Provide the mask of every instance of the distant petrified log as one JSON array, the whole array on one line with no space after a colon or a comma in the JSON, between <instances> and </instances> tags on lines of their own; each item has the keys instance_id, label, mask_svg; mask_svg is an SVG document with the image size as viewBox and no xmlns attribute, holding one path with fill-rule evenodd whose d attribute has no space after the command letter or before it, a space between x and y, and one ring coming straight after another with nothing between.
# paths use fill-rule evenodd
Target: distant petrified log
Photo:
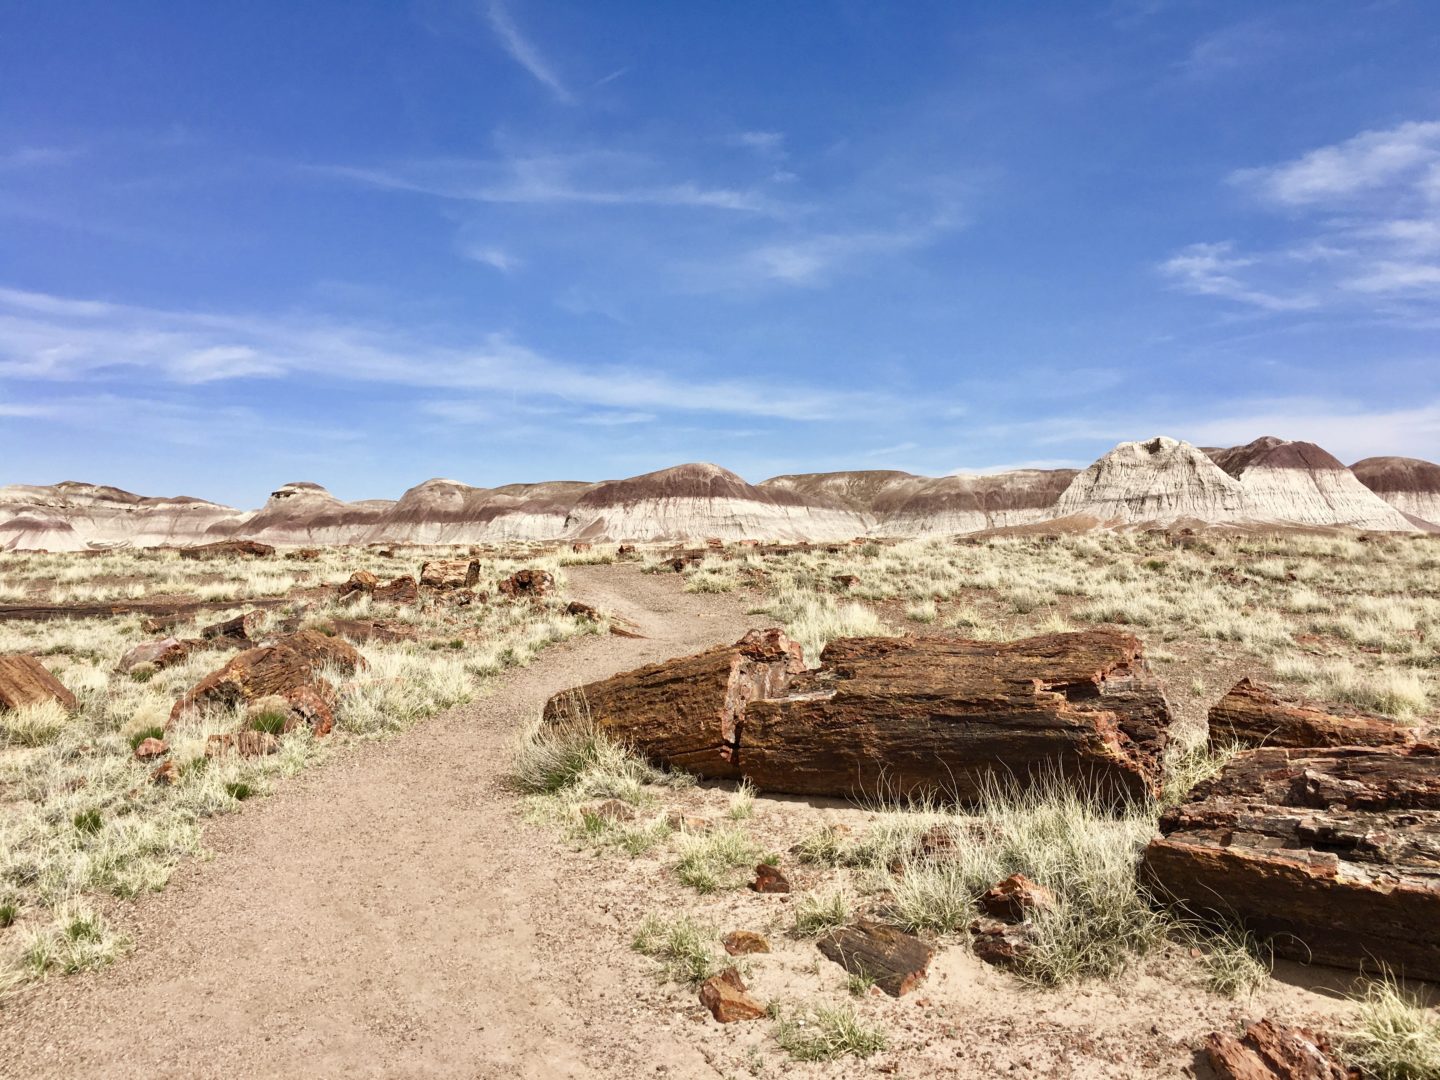
<instances>
[{"instance_id":1,"label":"distant petrified log","mask_svg":"<svg viewBox=\"0 0 1440 1080\"><path fill-rule=\"evenodd\" d=\"M850 973L870 980L890 996L899 997L915 988L925 975L934 950L916 937L895 928L861 918L853 925L836 929L818 940L817 946L825 956L843 967Z\"/></svg>"},{"instance_id":2,"label":"distant petrified log","mask_svg":"<svg viewBox=\"0 0 1440 1080\"><path fill-rule=\"evenodd\" d=\"M13 710L54 701L70 711L76 707L76 698L34 656L15 654L0 656L0 710Z\"/></svg>"},{"instance_id":3,"label":"distant petrified log","mask_svg":"<svg viewBox=\"0 0 1440 1080\"><path fill-rule=\"evenodd\" d=\"M178 552L180 558L189 559L198 559L232 557L266 557L274 555L276 550L273 546L252 540L229 540L183 548Z\"/></svg>"},{"instance_id":4,"label":"distant petrified log","mask_svg":"<svg viewBox=\"0 0 1440 1080\"><path fill-rule=\"evenodd\" d=\"M168 637L160 640L141 643L125 653L117 664L116 670L121 673L126 673L143 664L152 665L154 669L159 670L181 662L190 655L191 647L188 643L172 637Z\"/></svg>"},{"instance_id":5,"label":"distant petrified log","mask_svg":"<svg viewBox=\"0 0 1440 1080\"><path fill-rule=\"evenodd\" d=\"M1238 744L1246 746L1310 747L1408 745L1415 741L1415 734L1392 720L1357 710L1284 699L1272 688L1242 678L1209 712L1209 741L1212 746Z\"/></svg>"},{"instance_id":6,"label":"distant petrified log","mask_svg":"<svg viewBox=\"0 0 1440 1080\"><path fill-rule=\"evenodd\" d=\"M1240 1038L1224 1032L1214 1032L1204 1039L1203 1050L1217 1080L1347 1080L1360 1074L1349 1071L1340 1064L1327 1038L1308 1029L1283 1026L1267 1019L1250 1025Z\"/></svg>"},{"instance_id":7,"label":"distant petrified log","mask_svg":"<svg viewBox=\"0 0 1440 1080\"><path fill-rule=\"evenodd\" d=\"M346 582L340 584L337 588L337 596L342 598L355 594L372 594L379 585L379 579L371 572L363 569L354 572Z\"/></svg>"},{"instance_id":8,"label":"distant petrified log","mask_svg":"<svg viewBox=\"0 0 1440 1080\"><path fill-rule=\"evenodd\" d=\"M735 778L739 775L732 762L738 742L740 724L748 701L781 691L790 679L804 670L801 647L777 630L751 631L733 646L721 646L690 656L637 669L554 696L546 705L545 718L554 721L585 714L602 731L660 763L680 767L707 777Z\"/></svg>"},{"instance_id":9,"label":"distant petrified log","mask_svg":"<svg viewBox=\"0 0 1440 1080\"><path fill-rule=\"evenodd\" d=\"M1266 748L1240 753L1216 778L1197 787L1189 801L1161 816L1160 836L1150 842L1144 856L1145 877L1158 894L1201 917L1234 922L1269 940L1277 954L1296 959L1376 971L1382 964L1407 977L1440 979L1440 772L1440 746L1421 744L1412 747L1303 749Z\"/></svg>"},{"instance_id":10,"label":"distant petrified log","mask_svg":"<svg viewBox=\"0 0 1440 1080\"><path fill-rule=\"evenodd\" d=\"M832 642L822 654L820 669L803 673L799 648L778 631L751 632L739 643L616 676L574 691L602 729L659 763L718 778L747 777L763 789L798 794L853 796L937 794L972 802L992 785L1060 778L1113 797L1154 794L1158 789L1170 710L1147 671L1136 637L1113 631L1055 634L1008 643L939 639L852 638ZM549 716L573 707L569 695L558 695L546 708Z\"/></svg>"},{"instance_id":11,"label":"distant petrified log","mask_svg":"<svg viewBox=\"0 0 1440 1080\"><path fill-rule=\"evenodd\" d=\"M253 642L259 635L259 630L265 619L264 613L259 611L251 611L241 615L206 626L201 629L201 638L210 641Z\"/></svg>"},{"instance_id":12,"label":"distant petrified log","mask_svg":"<svg viewBox=\"0 0 1440 1080\"><path fill-rule=\"evenodd\" d=\"M1109 797L1157 794L1170 714L1164 695L1149 676L1139 640L1127 633L1097 630L1041 636L1008 643L945 639L850 638L831 642L822 653L820 668L792 681L783 693L747 706L739 740L739 770L762 789L800 794L907 796L932 793L971 803L993 785L1063 779Z\"/></svg>"},{"instance_id":13,"label":"distant petrified log","mask_svg":"<svg viewBox=\"0 0 1440 1080\"><path fill-rule=\"evenodd\" d=\"M480 562L474 559L454 559L450 560L432 560L422 564L420 575L420 584L425 587L439 589L469 588L478 583L480 571Z\"/></svg>"},{"instance_id":14,"label":"distant petrified log","mask_svg":"<svg viewBox=\"0 0 1440 1080\"><path fill-rule=\"evenodd\" d=\"M418 600L418 586L414 578L406 576L396 578L389 582L374 589L371 595L373 601L377 603L412 604Z\"/></svg>"}]
</instances>

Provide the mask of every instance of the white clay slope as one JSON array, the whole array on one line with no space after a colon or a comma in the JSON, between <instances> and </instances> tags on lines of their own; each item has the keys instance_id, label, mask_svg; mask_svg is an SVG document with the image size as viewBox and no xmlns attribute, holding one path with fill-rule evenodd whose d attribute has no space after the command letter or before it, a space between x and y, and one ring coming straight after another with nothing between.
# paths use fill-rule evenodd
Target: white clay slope
<instances>
[{"instance_id":1,"label":"white clay slope","mask_svg":"<svg viewBox=\"0 0 1440 1080\"><path fill-rule=\"evenodd\" d=\"M1356 462L1351 469L1358 480L1398 511L1432 527L1440 528L1440 465L1419 459L1399 457L1372 457Z\"/></svg>"},{"instance_id":2,"label":"white clay slope","mask_svg":"<svg viewBox=\"0 0 1440 1080\"><path fill-rule=\"evenodd\" d=\"M1241 484L1221 470L1203 451L1185 442L1161 436L1142 442L1122 442L1073 479L1056 503L1051 517L1084 516L1116 524L1169 523L1183 518L1214 523L1232 522L1244 518L1245 496Z\"/></svg>"},{"instance_id":3,"label":"white clay slope","mask_svg":"<svg viewBox=\"0 0 1440 1080\"><path fill-rule=\"evenodd\" d=\"M0 549L41 549L53 551L79 551L95 547L185 545L207 542L211 531L241 522L248 516L244 511L194 498L145 498L117 488L73 482L64 482L50 486L16 485L0 488Z\"/></svg>"}]
</instances>

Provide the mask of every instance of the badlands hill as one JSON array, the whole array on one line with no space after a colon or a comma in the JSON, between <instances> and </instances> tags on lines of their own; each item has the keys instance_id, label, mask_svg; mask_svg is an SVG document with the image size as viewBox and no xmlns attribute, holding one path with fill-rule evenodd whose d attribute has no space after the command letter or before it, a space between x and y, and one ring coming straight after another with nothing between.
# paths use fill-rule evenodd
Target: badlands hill
<instances>
[{"instance_id":1,"label":"badlands hill","mask_svg":"<svg viewBox=\"0 0 1440 1080\"><path fill-rule=\"evenodd\" d=\"M77 483L0 488L0 549L81 550L114 546L186 545L244 536L282 545L365 543L496 543L517 540L556 540L847 539L861 535L956 534L1054 523L1051 528L1188 524L1230 526L1341 527L1402 532L1440 530L1440 466L1411 459L1371 457L1352 471L1315 444L1265 437L1240 447L1202 449L1176 439L1121 443L1085 470L1029 470L932 478L891 470L782 475L754 485L716 464L687 464L626 479L601 482L561 481L482 488L447 479L428 479L394 500L341 501L315 482L290 482L275 490L262 508L248 512L196 498L144 498L116 488Z\"/></svg>"},{"instance_id":2,"label":"badlands hill","mask_svg":"<svg viewBox=\"0 0 1440 1080\"><path fill-rule=\"evenodd\" d=\"M1350 469L1362 484L1412 520L1418 519L1421 524L1440 523L1440 465L1418 459L1401 457L1370 457L1357 462Z\"/></svg>"}]
</instances>

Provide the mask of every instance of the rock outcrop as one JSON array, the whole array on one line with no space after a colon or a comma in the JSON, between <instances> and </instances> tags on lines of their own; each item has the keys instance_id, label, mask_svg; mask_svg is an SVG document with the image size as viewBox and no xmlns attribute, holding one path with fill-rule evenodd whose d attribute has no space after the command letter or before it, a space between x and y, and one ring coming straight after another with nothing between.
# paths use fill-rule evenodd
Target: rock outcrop
<instances>
[{"instance_id":1,"label":"rock outcrop","mask_svg":"<svg viewBox=\"0 0 1440 1080\"><path fill-rule=\"evenodd\" d=\"M1203 451L1186 442L1159 436L1145 442L1123 442L1075 477L1056 502L1053 517L1089 517L1104 523L1135 524L1169 524L1181 519L1207 523L1231 523L1246 517L1246 496L1241 484L1215 464Z\"/></svg>"},{"instance_id":2,"label":"rock outcrop","mask_svg":"<svg viewBox=\"0 0 1440 1080\"><path fill-rule=\"evenodd\" d=\"M1244 516L1251 521L1320 526L1348 526L1363 529L1405 532L1415 528L1400 512L1368 488L1337 459L1313 443L1289 441L1267 435L1244 446L1206 451L1219 467L1240 483L1244 494Z\"/></svg>"},{"instance_id":3,"label":"rock outcrop","mask_svg":"<svg viewBox=\"0 0 1440 1080\"><path fill-rule=\"evenodd\" d=\"M1214 1032L1206 1037L1202 1048L1216 1080L1360 1080L1359 1073L1343 1067L1327 1037L1307 1029L1285 1026L1266 1019L1249 1025L1240 1038L1225 1032Z\"/></svg>"},{"instance_id":4,"label":"rock outcrop","mask_svg":"<svg viewBox=\"0 0 1440 1080\"><path fill-rule=\"evenodd\" d=\"M1343 706L1324 706L1309 702L1286 699L1273 689L1247 679L1236 684L1209 712L1209 742L1211 746L1282 747L1402 746L1416 742L1415 732L1390 719Z\"/></svg>"},{"instance_id":5,"label":"rock outcrop","mask_svg":"<svg viewBox=\"0 0 1440 1080\"><path fill-rule=\"evenodd\" d=\"M816 670L803 671L798 646L774 630L753 631L735 645L628 672L554 697L545 711L551 721L588 713L590 722L661 765L675 765L704 777L747 778L764 790L805 795L903 797L931 794L972 803L993 785L1041 783L1058 776L1112 799L1157 793L1170 716L1165 699L1148 675L1139 641L1129 634L1106 630L1046 635L1009 643L940 639L851 638L829 643Z\"/></svg>"},{"instance_id":6,"label":"rock outcrop","mask_svg":"<svg viewBox=\"0 0 1440 1080\"><path fill-rule=\"evenodd\" d=\"M1369 457L1351 465L1351 471L1362 484L1400 512L1425 525L1440 529L1440 465L1424 460L1402 457Z\"/></svg>"},{"instance_id":7,"label":"rock outcrop","mask_svg":"<svg viewBox=\"0 0 1440 1080\"><path fill-rule=\"evenodd\" d=\"M1386 966L1402 977L1440 979L1440 873L1434 853L1440 849L1440 747L1422 744L1411 747L1351 747L1324 749L1258 749L1239 754L1213 779L1198 786L1186 802L1161 816L1160 835L1145 848L1144 875L1160 897L1182 905L1196 917L1239 923L1286 957L1370 971Z\"/></svg>"}]
</instances>

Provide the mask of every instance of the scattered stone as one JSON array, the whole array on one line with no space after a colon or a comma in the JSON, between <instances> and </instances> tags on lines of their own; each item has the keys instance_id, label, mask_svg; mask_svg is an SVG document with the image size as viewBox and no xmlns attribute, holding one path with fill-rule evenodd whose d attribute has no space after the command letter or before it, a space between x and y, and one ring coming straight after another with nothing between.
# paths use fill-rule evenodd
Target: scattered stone
<instances>
[{"instance_id":1,"label":"scattered stone","mask_svg":"<svg viewBox=\"0 0 1440 1080\"><path fill-rule=\"evenodd\" d=\"M500 582L498 588L502 594L513 599L527 598L534 599L544 597L553 591L555 585L553 576L548 571L527 568L518 571Z\"/></svg>"},{"instance_id":2,"label":"scattered stone","mask_svg":"<svg viewBox=\"0 0 1440 1080\"><path fill-rule=\"evenodd\" d=\"M1440 979L1440 889L1436 888L1435 851L1440 850L1440 746L1422 743L1412 747L1262 748L1237 754L1216 778L1198 785L1186 802L1164 813L1143 858L1144 875L1155 892L1201 918L1240 923L1287 958L1374 971L1381 965L1414 978Z\"/></svg>"},{"instance_id":3,"label":"scattered stone","mask_svg":"<svg viewBox=\"0 0 1440 1080\"><path fill-rule=\"evenodd\" d=\"M1240 1038L1218 1031L1207 1036L1201 1046L1217 1080L1359 1080L1359 1070L1348 1070L1340 1064L1326 1036L1303 1028L1289 1027L1264 1019L1249 1026Z\"/></svg>"},{"instance_id":4,"label":"scattered stone","mask_svg":"<svg viewBox=\"0 0 1440 1080\"><path fill-rule=\"evenodd\" d=\"M230 540L179 549L179 558L190 559L199 559L233 557L266 557L274 555L276 549L270 545L251 540Z\"/></svg>"},{"instance_id":5,"label":"scattered stone","mask_svg":"<svg viewBox=\"0 0 1440 1080\"><path fill-rule=\"evenodd\" d=\"M208 641L232 641L246 643L256 641L265 619L265 613L258 611L252 611L201 628L201 639Z\"/></svg>"},{"instance_id":6,"label":"scattered stone","mask_svg":"<svg viewBox=\"0 0 1440 1080\"><path fill-rule=\"evenodd\" d=\"M149 774L150 782L160 786L169 786L178 781L179 771L174 761L168 759L163 762Z\"/></svg>"},{"instance_id":7,"label":"scattered stone","mask_svg":"<svg viewBox=\"0 0 1440 1080\"><path fill-rule=\"evenodd\" d=\"M168 743L163 740L152 737L148 737L137 745L134 751L135 760L146 761L165 755L169 749Z\"/></svg>"},{"instance_id":8,"label":"scattered stone","mask_svg":"<svg viewBox=\"0 0 1440 1080\"><path fill-rule=\"evenodd\" d=\"M479 581L480 563L476 559L429 560L422 565L420 575L420 584L425 587L442 590L473 587Z\"/></svg>"},{"instance_id":9,"label":"scattered stone","mask_svg":"<svg viewBox=\"0 0 1440 1080\"><path fill-rule=\"evenodd\" d=\"M765 1018L766 1008L748 994L747 989L737 969L729 968L723 972L706 980L701 986L699 992L700 1001L721 1024Z\"/></svg>"},{"instance_id":10,"label":"scattered stone","mask_svg":"<svg viewBox=\"0 0 1440 1080\"><path fill-rule=\"evenodd\" d=\"M771 949L768 940L761 934L746 930L737 930L729 933L722 939L722 944L726 952L730 955L743 955L769 953Z\"/></svg>"},{"instance_id":11,"label":"scattered stone","mask_svg":"<svg viewBox=\"0 0 1440 1080\"><path fill-rule=\"evenodd\" d=\"M372 641L383 643L390 643L418 640L418 631L415 626L399 622L372 620L348 620L336 619L331 621L330 628L334 630L335 634L349 641L362 643Z\"/></svg>"},{"instance_id":12,"label":"scattered stone","mask_svg":"<svg viewBox=\"0 0 1440 1080\"><path fill-rule=\"evenodd\" d=\"M73 710L77 704L73 694L33 656L18 654L0 655L0 710L13 710L54 701L67 710Z\"/></svg>"},{"instance_id":13,"label":"scattered stone","mask_svg":"<svg viewBox=\"0 0 1440 1080\"><path fill-rule=\"evenodd\" d=\"M1231 745L1285 747L1316 747L1409 745L1416 741L1415 733L1390 719L1339 706L1321 706L1302 701L1284 699L1271 687L1255 683L1247 678L1238 683L1209 711L1209 742L1212 747Z\"/></svg>"},{"instance_id":14,"label":"scattered stone","mask_svg":"<svg viewBox=\"0 0 1440 1080\"><path fill-rule=\"evenodd\" d=\"M832 576L832 582L836 588L844 591L848 591L856 587L861 583L861 579L857 575L851 574L842 574Z\"/></svg>"},{"instance_id":15,"label":"scattered stone","mask_svg":"<svg viewBox=\"0 0 1440 1080\"><path fill-rule=\"evenodd\" d=\"M839 964L852 974L868 979L890 996L898 997L913 990L924 977L934 953L933 949L918 938L893 927L861 918L852 925L834 930L819 939L816 945L827 958Z\"/></svg>"},{"instance_id":16,"label":"scattered stone","mask_svg":"<svg viewBox=\"0 0 1440 1080\"><path fill-rule=\"evenodd\" d=\"M376 588L372 594L372 600L377 603L388 603L401 605L414 603L419 599L418 585L413 577L402 576Z\"/></svg>"},{"instance_id":17,"label":"scattered stone","mask_svg":"<svg viewBox=\"0 0 1440 1080\"><path fill-rule=\"evenodd\" d=\"M159 615L146 618L141 622L140 627L143 633L150 634L166 633L185 620L185 616L175 613L176 614Z\"/></svg>"},{"instance_id":18,"label":"scattered stone","mask_svg":"<svg viewBox=\"0 0 1440 1080\"><path fill-rule=\"evenodd\" d=\"M617 549L617 557L624 557L633 555L637 552L634 544L620 544Z\"/></svg>"},{"instance_id":19,"label":"scattered stone","mask_svg":"<svg viewBox=\"0 0 1440 1080\"><path fill-rule=\"evenodd\" d=\"M305 561L315 561L319 559L321 554L320 550L316 548L300 548L286 554L285 558L290 560Z\"/></svg>"},{"instance_id":20,"label":"scattered stone","mask_svg":"<svg viewBox=\"0 0 1440 1080\"><path fill-rule=\"evenodd\" d=\"M776 866L766 863L759 863L755 868L755 876L749 888L756 892L768 894L789 893L791 889L790 882L784 873Z\"/></svg>"},{"instance_id":21,"label":"scattered stone","mask_svg":"<svg viewBox=\"0 0 1440 1080\"><path fill-rule=\"evenodd\" d=\"M570 546L573 553L584 553L592 550L593 544L589 542L577 541Z\"/></svg>"},{"instance_id":22,"label":"scattered stone","mask_svg":"<svg viewBox=\"0 0 1440 1080\"><path fill-rule=\"evenodd\" d=\"M977 899L977 907L988 916L1010 922L1022 922L1033 913L1052 910L1057 902L1053 892L1022 874L1013 874L989 889Z\"/></svg>"},{"instance_id":23,"label":"scattered stone","mask_svg":"<svg viewBox=\"0 0 1440 1080\"><path fill-rule=\"evenodd\" d=\"M980 959L995 966L1013 966L1030 953L1034 943L1034 929L1031 923L1015 923L995 918L983 917L972 921L969 927L973 953Z\"/></svg>"},{"instance_id":24,"label":"scattered stone","mask_svg":"<svg viewBox=\"0 0 1440 1080\"><path fill-rule=\"evenodd\" d=\"M567 615L578 618L582 618L597 622L602 621L603 617L597 609L590 605L577 601L570 601L565 610Z\"/></svg>"},{"instance_id":25,"label":"scattered stone","mask_svg":"<svg viewBox=\"0 0 1440 1080\"><path fill-rule=\"evenodd\" d=\"M682 832L699 833L708 831L712 823L706 818L686 815L679 811L671 811L666 818L667 825L673 830Z\"/></svg>"},{"instance_id":26,"label":"scattered stone","mask_svg":"<svg viewBox=\"0 0 1440 1080\"><path fill-rule=\"evenodd\" d=\"M366 595L373 593L379 585L379 581L376 575L364 569L353 572L347 581L338 586L337 594L341 599L353 594Z\"/></svg>"},{"instance_id":27,"label":"scattered stone","mask_svg":"<svg viewBox=\"0 0 1440 1080\"><path fill-rule=\"evenodd\" d=\"M168 637L161 640L142 643L129 650L118 662L116 670L121 673L129 673L141 665L149 665L154 670L159 670L181 662L189 656L191 646L173 637Z\"/></svg>"}]
</instances>

